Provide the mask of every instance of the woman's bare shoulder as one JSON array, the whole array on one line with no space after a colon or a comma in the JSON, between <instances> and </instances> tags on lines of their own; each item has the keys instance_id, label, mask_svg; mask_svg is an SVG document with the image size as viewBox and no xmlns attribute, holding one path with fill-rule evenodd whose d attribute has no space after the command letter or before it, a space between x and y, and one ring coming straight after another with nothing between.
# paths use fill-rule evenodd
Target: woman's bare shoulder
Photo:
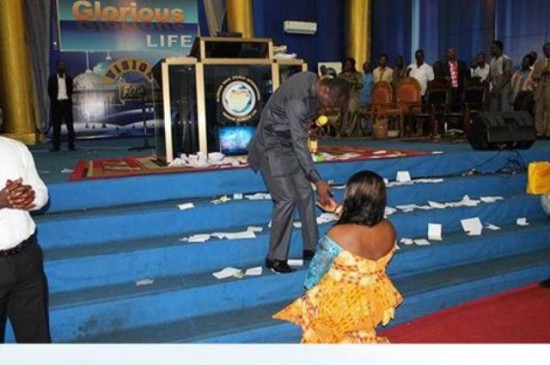
<instances>
[{"instance_id":1,"label":"woman's bare shoulder","mask_svg":"<svg viewBox=\"0 0 550 365\"><path fill-rule=\"evenodd\" d=\"M383 220L375 226L370 227L352 224L345 224L332 227L329 232L329 237L338 243L343 248L357 255L370 259L375 260L388 254L394 248L396 236L395 230L393 224L387 220Z\"/></svg>"}]
</instances>

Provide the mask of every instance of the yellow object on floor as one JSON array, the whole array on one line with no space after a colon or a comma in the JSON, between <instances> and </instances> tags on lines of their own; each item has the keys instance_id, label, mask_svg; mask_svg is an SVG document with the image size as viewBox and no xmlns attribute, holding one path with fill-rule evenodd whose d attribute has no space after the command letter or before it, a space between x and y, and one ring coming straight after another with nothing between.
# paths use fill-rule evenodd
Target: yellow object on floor
<instances>
[{"instance_id":1,"label":"yellow object on floor","mask_svg":"<svg viewBox=\"0 0 550 365\"><path fill-rule=\"evenodd\" d=\"M541 195L550 194L550 162L546 161L541 161L537 162L531 162L528 167L528 174L527 193L530 194Z\"/></svg>"}]
</instances>

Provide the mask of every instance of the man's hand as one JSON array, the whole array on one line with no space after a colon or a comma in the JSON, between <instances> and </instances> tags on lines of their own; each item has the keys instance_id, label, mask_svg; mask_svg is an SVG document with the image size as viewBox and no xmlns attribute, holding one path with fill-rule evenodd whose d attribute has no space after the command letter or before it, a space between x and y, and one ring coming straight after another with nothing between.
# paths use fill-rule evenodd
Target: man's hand
<instances>
[{"instance_id":1,"label":"man's hand","mask_svg":"<svg viewBox=\"0 0 550 365\"><path fill-rule=\"evenodd\" d=\"M337 214L337 210L340 206L333 198L329 198L329 203L324 205L319 202L317 204L319 208L326 212L334 214Z\"/></svg>"},{"instance_id":2,"label":"man's hand","mask_svg":"<svg viewBox=\"0 0 550 365\"><path fill-rule=\"evenodd\" d=\"M322 180L317 181L315 184L317 191L319 203L323 206L329 205L330 203L331 198L332 194L332 189L329 184Z\"/></svg>"},{"instance_id":3,"label":"man's hand","mask_svg":"<svg viewBox=\"0 0 550 365\"><path fill-rule=\"evenodd\" d=\"M4 188L0 193L0 206L14 209L25 210L30 210L36 206L33 203L35 199L35 193L33 189L30 185L24 185L21 178L14 181L8 180Z\"/></svg>"}]
</instances>

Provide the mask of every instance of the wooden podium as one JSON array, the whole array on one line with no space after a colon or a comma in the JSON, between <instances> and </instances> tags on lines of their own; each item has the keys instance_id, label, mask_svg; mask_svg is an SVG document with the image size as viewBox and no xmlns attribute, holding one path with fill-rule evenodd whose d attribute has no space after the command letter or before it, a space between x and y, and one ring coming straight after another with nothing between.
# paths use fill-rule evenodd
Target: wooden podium
<instances>
[{"instance_id":1,"label":"wooden podium","mask_svg":"<svg viewBox=\"0 0 550 365\"><path fill-rule=\"evenodd\" d=\"M295 73L307 70L307 64L301 59L276 59L273 54L273 44L270 38L231 38L197 37L189 56L169 58L160 61L153 69L153 78L157 92L153 92L154 98L156 156L169 163L181 153L192 154L198 153L223 152L226 147L220 139L219 134L222 129L235 128L252 129L258 122L263 107L271 95L285 79Z\"/></svg>"}]
</instances>

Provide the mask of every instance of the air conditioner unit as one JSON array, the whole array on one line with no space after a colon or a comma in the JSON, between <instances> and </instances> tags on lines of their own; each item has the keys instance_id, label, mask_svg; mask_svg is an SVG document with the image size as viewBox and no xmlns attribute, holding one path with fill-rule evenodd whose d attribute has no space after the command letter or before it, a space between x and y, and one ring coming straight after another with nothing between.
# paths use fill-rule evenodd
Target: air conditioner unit
<instances>
[{"instance_id":1,"label":"air conditioner unit","mask_svg":"<svg viewBox=\"0 0 550 365\"><path fill-rule=\"evenodd\" d=\"M316 33L317 29L317 23L313 22L295 21L284 21L284 30L286 33L301 34L309 34L311 35Z\"/></svg>"}]
</instances>

